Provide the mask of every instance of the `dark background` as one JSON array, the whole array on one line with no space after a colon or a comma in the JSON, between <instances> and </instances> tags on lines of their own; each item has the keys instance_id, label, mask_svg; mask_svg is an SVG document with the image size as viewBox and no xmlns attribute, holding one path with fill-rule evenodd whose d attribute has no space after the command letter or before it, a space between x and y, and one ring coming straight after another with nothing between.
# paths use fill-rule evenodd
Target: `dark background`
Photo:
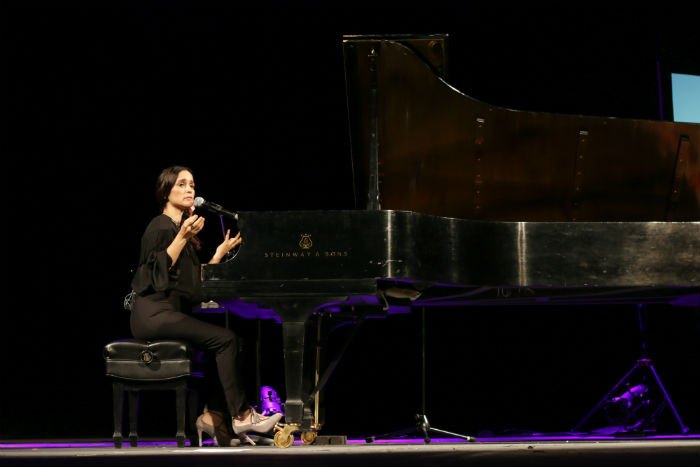
<instances>
[{"instance_id":1,"label":"dark background","mask_svg":"<svg viewBox=\"0 0 700 467\"><path fill-rule=\"evenodd\" d=\"M140 234L157 210L152 196L155 179L162 168L175 163L192 167L200 195L234 210L354 209L341 38L343 34L449 33L449 82L460 91L485 102L511 109L659 120L659 85L666 86L666 71L697 72L697 17L681 10L656 7L482 7L476 2L433 2L409 7L399 2L332 8L297 2L260 3L254 8L222 2L174 2L105 2L96 7L80 3L2 2L3 92L2 107L8 122L3 140L6 266L2 332L2 382L0 386L0 439L111 437L111 388L104 375L101 348L112 339L129 337L128 313L121 307L138 254ZM439 309L427 314L428 346L427 412L434 427L464 433L519 431L559 432L571 429L638 360L640 349L636 307L631 306L525 309ZM366 323L327 388L327 433L364 436L410 426L420 409L419 313ZM700 326L697 309L655 306L649 310L649 347L657 369L685 424L698 431L700 409L697 393ZM284 397L278 325L263 323L263 384L272 384ZM167 397L146 397L141 435L170 436L174 429ZM219 239L218 219L212 216L203 237L209 249ZM256 324L240 323L243 334L254 339ZM664 73L658 81L657 63Z\"/></svg>"}]
</instances>

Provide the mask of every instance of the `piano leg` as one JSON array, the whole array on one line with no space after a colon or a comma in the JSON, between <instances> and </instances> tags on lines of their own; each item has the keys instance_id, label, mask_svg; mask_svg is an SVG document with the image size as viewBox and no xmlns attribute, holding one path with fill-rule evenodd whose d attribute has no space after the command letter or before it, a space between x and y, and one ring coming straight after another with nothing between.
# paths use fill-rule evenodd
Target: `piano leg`
<instances>
[{"instance_id":1,"label":"piano leg","mask_svg":"<svg viewBox=\"0 0 700 467\"><path fill-rule=\"evenodd\" d=\"M286 397L285 408L285 421L289 424L301 424L303 420L304 408L302 389L304 385L304 358L306 334L306 322L291 321L282 322L284 356Z\"/></svg>"},{"instance_id":2,"label":"piano leg","mask_svg":"<svg viewBox=\"0 0 700 467\"><path fill-rule=\"evenodd\" d=\"M286 402L284 406L285 418L285 426L275 434L275 444L279 447L287 447L293 443L295 431L314 432L317 428L316 421L312 412L312 407L308 406L308 395L314 385L310 381L305 380L305 376L314 370L313 366L304 364L308 361L309 356L305 355L305 347L310 343L307 339L307 330L312 328L309 324L309 318L316 309L327 303L346 300L348 297L274 297L266 298L264 305L274 309L281 318L282 323ZM310 438L307 434L306 439Z\"/></svg>"}]
</instances>

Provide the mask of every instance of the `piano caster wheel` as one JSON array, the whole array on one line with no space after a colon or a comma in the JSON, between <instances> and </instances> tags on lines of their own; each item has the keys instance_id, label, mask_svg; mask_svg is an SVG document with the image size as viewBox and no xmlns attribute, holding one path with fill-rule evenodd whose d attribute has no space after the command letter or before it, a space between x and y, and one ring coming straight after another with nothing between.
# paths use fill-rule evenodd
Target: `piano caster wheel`
<instances>
[{"instance_id":1,"label":"piano caster wheel","mask_svg":"<svg viewBox=\"0 0 700 467\"><path fill-rule=\"evenodd\" d=\"M294 443L294 432L298 427L298 425L290 425L288 424L281 427L276 425L275 430L279 430L275 434L275 445L279 448L287 448Z\"/></svg>"},{"instance_id":2,"label":"piano caster wheel","mask_svg":"<svg viewBox=\"0 0 700 467\"><path fill-rule=\"evenodd\" d=\"M310 445L314 443L316 441L318 434L317 432L310 432L306 431L308 432L302 432L301 434L301 438L302 442L306 445Z\"/></svg>"},{"instance_id":3,"label":"piano caster wheel","mask_svg":"<svg viewBox=\"0 0 700 467\"><path fill-rule=\"evenodd\" d=\"M292 445L294 440L294 437L292 433L286 433L287 429L276 432L274 436L274 443L277 447L282 448L286 448Z\"/></svg>"}]
</instances>

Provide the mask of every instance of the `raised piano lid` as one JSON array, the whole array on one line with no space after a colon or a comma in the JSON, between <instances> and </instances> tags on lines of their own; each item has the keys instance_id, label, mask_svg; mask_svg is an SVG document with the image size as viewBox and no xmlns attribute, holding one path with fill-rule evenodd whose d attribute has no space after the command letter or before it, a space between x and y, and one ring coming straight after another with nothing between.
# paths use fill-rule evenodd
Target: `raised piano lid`
<instances>
[{"instance_id":1,"label":"raised piano lid","mask_svg":"<svg viewBox=\"0 0 700 467\"><path fill-rule=\"evenodd\" d=\"M447 64L447 35L422 36L345 36L343 46L345 63L356 208L365 209L407 210L440 216L468 219L515 221L696 221L700 219L700 124L545 113L507 109L476 100L451 86L445 79Z\"/></svg>"},{"instance_id":2,"label":"raised piano lid","mask_svg":"<svg viewBox=\"0 0 700 467\"><path fill-rule=\"evenodd\" d=\"M486 297L491 303L496 288L541 288L525 302L555 295L555 288L570 296L573 288L591 289L586 296L606 294L632 301L648 295L654 300L664 288L671 297L690 295L695 305L700 285L700 225L698 171L700 125L692 124L526 112L492 106L472 99L444 81L446 36L367 37L347 36L344 43L355 188L358 211L240 212L238 225L245 242L230 262L203 267L205 295L212 298L238 297L372 294L379 287L377 280L415 282L411 286L423 289L420 283L465 286L458 300L464 303Z\"/></svg>"}]
</instances>

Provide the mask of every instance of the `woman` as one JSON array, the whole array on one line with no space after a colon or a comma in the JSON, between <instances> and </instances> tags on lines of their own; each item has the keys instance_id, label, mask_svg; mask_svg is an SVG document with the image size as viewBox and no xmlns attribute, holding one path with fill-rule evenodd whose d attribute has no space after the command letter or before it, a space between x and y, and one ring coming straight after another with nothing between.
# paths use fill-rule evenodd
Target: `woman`
<instances>
[{"instance_id":1,"label":"woman","mask_svg":"<svg viewBox=\"0 0 700 467\"><path fill-rule=\"evenodd\" d=\"M232 418L233 430L241 439L254 444L247 432L267 433L282 417L279 413L266 417L257 413L247 401L240 373L240 337L231 330L202 321L189 314L194 304L201 301L200 261L197 253L201 248L197 235L204 227L205 218L194 214L195 183L190 169L179 166L173 166L163 170L156 181L156 197L162 212L149 223L142 237L139 265L131 284L136 296L132 310L130 323L133 336L139 339L175 338L187 340L198 348L215 353L217 370L227 409ZM231 438L226 419L221 412L206 409L196 422L200 440L203 431L209 434L219 446L237 445L241 441ZM208 264L219 263L228 252L241 243L240 232L232 239L228 230L224 240L217 248Z\"/></svg>"}]
</instances>

